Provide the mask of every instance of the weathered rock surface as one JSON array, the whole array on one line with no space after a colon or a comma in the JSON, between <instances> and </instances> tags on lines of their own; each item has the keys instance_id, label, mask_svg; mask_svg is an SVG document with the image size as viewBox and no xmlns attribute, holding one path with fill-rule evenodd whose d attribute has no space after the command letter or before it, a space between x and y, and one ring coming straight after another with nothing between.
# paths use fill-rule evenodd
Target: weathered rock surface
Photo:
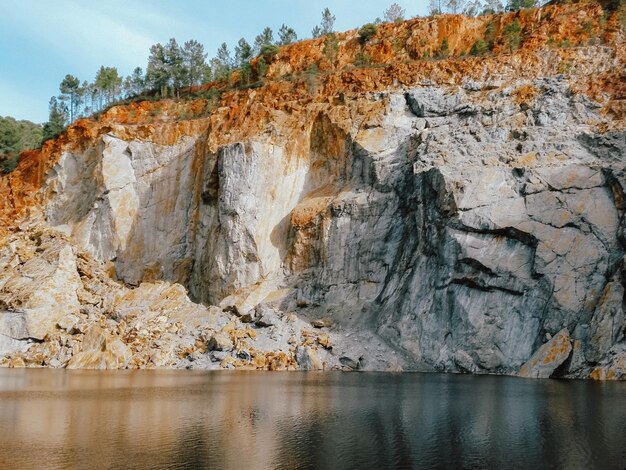
<instances>
[{"instance_id":1,"label":"weathered rock surface","mask_svg":"<svg viewBox=\"0 0 626 470\"><path fill-rule=\"evenodd\" d=\"M299 346L296 350L296 359L298 364L301 369L306 370L323 370L323 365L319 358L318 358L316 350L311 347L307 346Z\"/></svg>"},{"instance_id":2,"label":"weathered rock surface","mask_svg":"<svg viewBox=\"0 0 626 470\"><path fill-rule=\"evenodd\" d=\"M226 93L212 114L177 120L175 110L192 111L203 102L158 104L166 111L157 123L147 121L152 104L113 108L97 122L81 121L42 151L48 160L25 159L16 174L0 181L0 193L9 186L13 205L8 213L30 216L0 247L0 352L9 364L91 367L205 367L278 369L305 368L394 369L551 376L613 378L623 377L626 147L623 95L624 37L622 30L608 29L601 44L579 42L577 48L546 48L547 34L561 34L584 16L565 14L575 7L594 18L604 14L598 4L547 8L550 17L532 9L518 15L522 25L536 24L521 51L501 56L394 64L369 70L333 70L358 51L355 35L342 35L338 64L320 63L329 73L312 84L302 80L269 81L263 88ZM456 53L476 38L484 17L465 28L456 16L409 23L430 32L421 47L411 33L398 57L432 50L438 29L460 28L449 44ZM281 53L271 67L270 76L304 70L304 61L290 60ZM94 347L88 337L97 325L105 339ZM391 54L382 41L377 61ZM36 187L36 198L23 188Z\"/></svg>"},{"instance_id":3,"label":"weathered rock surface","mask_svg":"<svg viewBox=\"0 0 626 470\"><path fill-rule=\"evenodd\" d=\"M572 352L571 339L568 329L563 329L542 346L539 349L520 369L519 376L527 378L549 378L559 366L565 362Z\"/></svg>"},{"instance_id":4,"label":"weathered rock surface","mask_svg":"<svg viewBox=\"0 0 626 470\"><path fill-rule=\"evenodd\" d=\"M626 347L624 344L620 344L610 350L598 367L596 367L591 371L590 378L597 380L626 380Z\"/></svg>"}]
</instances>

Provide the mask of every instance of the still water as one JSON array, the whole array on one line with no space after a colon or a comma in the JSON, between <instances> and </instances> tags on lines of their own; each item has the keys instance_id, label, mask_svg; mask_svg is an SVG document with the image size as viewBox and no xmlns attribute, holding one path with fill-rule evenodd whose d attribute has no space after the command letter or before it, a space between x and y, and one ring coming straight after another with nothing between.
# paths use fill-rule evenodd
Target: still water
<instances>
[{"instance_id":1,"label":"still water","mask_svg":"<svg viewBox=\"0 0 626 470\"><path fill-rule=\"evenodd\" d=\"M0 369L0 469L90 469L213 468L217 469L366 468L585 468L626 468L626 383L598 383L578 381L536 381L502 377L481 377L429 374L332 373L259 373L215 372L211 373L146 371L109 372Z\"/></svg>"}]
</instances>

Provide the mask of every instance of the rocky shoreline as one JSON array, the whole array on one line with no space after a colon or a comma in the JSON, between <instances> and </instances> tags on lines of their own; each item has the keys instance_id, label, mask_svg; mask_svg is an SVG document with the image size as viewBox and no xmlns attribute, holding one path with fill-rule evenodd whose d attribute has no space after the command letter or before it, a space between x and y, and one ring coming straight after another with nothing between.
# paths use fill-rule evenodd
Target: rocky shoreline
<instances>
[{"instance_id":1,"label":"rocky shoreline","mask_svg":"<svg viewBox=\"0 0 626 470\"><path fill-rule=\"evenodd\" d=\"M235 305L205 307L190 301L183 286L165 282L145 283L133 288L112 280L100 264L85 252L78 252L65 235L50 229L33 227L8 238L0 251L3 289L0 293L0 367L43 367L77 369L151 369L155 368L273 370L362 370L365 361L354 357L355 349L344 335L334 332L334 323L326 318L306 323L294 313L286 313L262 303L247 312L241 314Z\"/></svg>"},{"instance_id":2,"label":"rocky shoreline","mask_svg":"<svg viewBox=\"0 0 626 470\"><path fill-rule=\"evenodd\" d=\"M407 370L437 370L428 368L411 368L406 358L400 359L377 335L354 331L346 332L327 317L307 322L293 312L287 313L263 303L242 314L235 305L205 307L190 301L184 286L164 282L144 283L134 288L112 280L103 265L84 252L78 252L65 234L43 227L34 226L10 237L0 250L3 289L0 293L0 367L42 367L76 369L153 369L160 368L213 370L226 369L279 371L292 370L328 371L386 370L396 372ZM546 342L520 370L520 377L549 378L564 362L574 360L580 353L580 341L573 341L566 329ZM615 348L615 359L593 369L590 377L601 380L623 379L626 374L626 350Z\"/></svg>"}]
</instances>

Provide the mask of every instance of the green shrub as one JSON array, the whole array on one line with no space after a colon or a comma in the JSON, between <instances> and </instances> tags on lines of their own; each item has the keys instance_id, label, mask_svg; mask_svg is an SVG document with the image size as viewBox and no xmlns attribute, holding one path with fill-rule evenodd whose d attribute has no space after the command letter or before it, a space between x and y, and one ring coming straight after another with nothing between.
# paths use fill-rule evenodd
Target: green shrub
<instances>
[{"instance_id":1,"label":"green shrub","mask_svg":"<svg viewBox=\"0 0 626 470\"><path fill-rule=\"evenodd\" d=\"M507 49L511 52L517 50L521 45L521 26L518 19L514 19L516 20L506 26L503 31L503 36Z\"/></svg>"},{"instance_id":2,"label":"green shrub","mask_svg":"<svg viewBox=\"0 0 626 470\"><path fill-rule=\"evenodd\" d=\"M371 56L361 51L359 51L356 55L354 61L354 65L358 67L362 67L370 65L372 60Z\"/></svg>"},{"instance_id":3,"label":"green shrub","mask_svg":"<svg viewBox=\"0 0 626 470\"><path fill-rule=\"evenodd\" d=\"M268 72L269 68L269 66L267 62L264 57L261 57L258 61L256 65L256 69L258 78L261 79L265 78Z\"/></svg>"},{"instance_id":4,"label":"green shrub","mask_svg":"<svg viewBox=\"0 0 626 470\"><path fill-rule=\"evenodd\" d=\"M489 50L488 44L482 39L478 39L472 46L470 53L472 55L479 55L483 54Z\"/></svg>"},{"instance_id":5,"label":"green shrub","mask_svg":"<svg viewBox=\"0 0 626 470\"><path fill-rule=\"evenodd\" d=\"M241 64L241 65L239 69L240 78L240 82L244 85L246 85L250 83L252 76L252 67L250 63L251 62L246 61Z\"/></svg>"},{"instance_id":6,"label":"green shrub","mask_svg":"<svg viewBox=\"0 0 626 470\"><path fill-rule=\"evenodd\" d=\"M279 51L279 47L275 45L271 44L266 44L264 45L263 45L260 51L260 55L261 55L266 58L270 59L274 57L278 52Z\"/></svg>"},{"instance_id":7,"label":"green shrub","mask_svg":"<svg viewBox=\"0 0 626 470\"><path fill-rule=\"evenodd\" d=\"M311 94L317 86L318 77L319 73L319 68L317 64L313 63L308 65L307 69L305 70L304 77L307 89Z\"/></svg>"},{"instance_id":8,"label":"green shrub","mask_svg":"<svg viewBox=\"0 0 626 470\"><path fill-rule=\"evenodd\" d=\"M372 37L374 37L377 31L377 26L372 23L368 23L361 27L358 32L360 42L363 44L367 43Z\"/></svg>"},{"instance_id":9,"label":"green shrub","mask_svg":"<svg viewBox=\"0 0 626 470\"><path fill-rule=\"evenodd\" d=\"M0 167L3 173L7 174L13 171L14 171L18 164L19 160L19 156L17 154L16 156L10 157L10 156L6 159L1 162Z\"/></svg>"},{"instance_id":10,"label":"green shrub","mask_svg":"<svg viewBox=\"0 0 626 470\"><path fill-rule=\"evenodd\" d=\"M494 21L489 21L486 25L484 36L484 40L487 44L489 51L493 50L495 43L495 26L493 22Z\"/></svg>"},{"instance_id":11,"label":"green shrub","mask_svg":"<svg viewBox=\"0 0 626 470\"><path fill-rule=\"evenodd\" d=\"M324 55L328 60L334 68L336 62L339 50L339 44L337 36L335 33L329 33L325 39L323 51Z\"/></svg>"},{"instance_id":12,"label":"green shrub","mask_svg":"<svg viewBox=\"0 0 626 470\"><path fill-rule=\"evenodd\" d=\"M448 56L449 54L449 45L447 37L445 38L444 38L436 55L438 59L439 58L444 58Z\"/></svg>"}]
</instances>

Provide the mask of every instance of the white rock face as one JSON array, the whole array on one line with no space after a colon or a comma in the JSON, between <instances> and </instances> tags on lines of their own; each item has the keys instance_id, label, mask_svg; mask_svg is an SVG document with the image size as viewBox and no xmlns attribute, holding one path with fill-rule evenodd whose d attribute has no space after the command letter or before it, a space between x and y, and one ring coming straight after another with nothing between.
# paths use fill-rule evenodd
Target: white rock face
<instances>
[{"instance_id":1,"label":"white rock face","mask_svg":"<svg viewBox=\"0 0 626 470\"><path fill-rule=\"evenodd\" d=\"M246 311L264 301L313 318L329 317L344 328L374 333L406 359L406 367L453 371L516 373L542 344L545 337L567 328L579 346L581 360L566 362L562 373L582 377L624 340L623 281L624 178L626 139L624 131L601 132L599 106L582 96L571 94L565 79L558 77L493 87L474 82L466 88L423 87L401 92L371 94L368 100L384 104L381 116L353 116L338 122L322 111L311 118L308 155L289 155L289 146L270 131L247 142L221 147L215 154L207 151L206 138L182 138L175 146L161 146L145 141L126 142L110 134L80 155L65 154L48 177L45 191L48 224L69 230L75 242L102 262L112 262L120 279L132 284L159 279L185 284L194 300L210 304L236 304ZM521 102L516 91L522 86L533 88L536 96Z\"/></svg>"}]
</instances>

